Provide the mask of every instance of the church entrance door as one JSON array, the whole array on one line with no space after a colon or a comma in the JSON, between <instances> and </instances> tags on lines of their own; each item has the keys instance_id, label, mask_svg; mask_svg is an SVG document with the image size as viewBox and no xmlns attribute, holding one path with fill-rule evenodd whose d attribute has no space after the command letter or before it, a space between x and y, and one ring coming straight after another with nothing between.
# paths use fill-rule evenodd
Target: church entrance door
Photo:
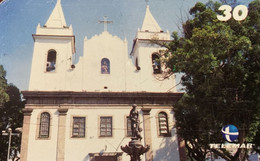
<instances>
[{"instance_id":1,"label":"church entrance door","mask_svg":"<svg viewBox=\"0 0 260 161\"><path fill-rule=\"evenodd\" d=\"M117 157L115 156L96 156L95 159L95 161L117 161Z\"/></svg>"}]
</instances>

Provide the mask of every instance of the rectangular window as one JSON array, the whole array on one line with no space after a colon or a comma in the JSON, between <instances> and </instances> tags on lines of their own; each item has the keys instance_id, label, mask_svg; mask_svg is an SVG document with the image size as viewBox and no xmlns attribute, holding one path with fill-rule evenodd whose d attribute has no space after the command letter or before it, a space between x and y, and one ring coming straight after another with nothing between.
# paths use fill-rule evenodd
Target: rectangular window
<instances>
[{"instance_id":1,"label":"rectangular window","mask_svg":"<svg viewBox=\"0 0 260 161\"><path fill-rule=\"evenodd\" d=\"M131 137L132 135L131 125L131 121L128 115L127 117L127 137Z\"/></svg>"},{"instance_id":2,"label":"rectangular window","mask_svg":"<svg viewBox=\"0 0 260 161\"><path fill-rule=\"evenodd\" d=\"M104 137L108 137L112 136L112 117L100 117L100 136Z\"/></svg>"},{"instance_id":3,"label":"rectangular window","mask_svg":"<svg viewBox=\"0 0 260 161\"><path fill-rule=\"evenodd\" d=\"M73 117L73 127L72 136L75 137L85 137L85 117Z\"/></svg>"}]
</instances>

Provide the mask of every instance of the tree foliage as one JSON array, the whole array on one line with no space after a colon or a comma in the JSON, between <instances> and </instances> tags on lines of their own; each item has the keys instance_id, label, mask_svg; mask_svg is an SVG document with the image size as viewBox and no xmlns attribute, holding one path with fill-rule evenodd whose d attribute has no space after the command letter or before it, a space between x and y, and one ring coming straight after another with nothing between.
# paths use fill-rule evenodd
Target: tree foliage
<instances>
[{"instance_id":1,"label":"tree foliage","mask_svg":"<svg viewBox=\"0 0 260 161\"><path fill-rule=\"evenodd\" d=\"M0 72L1 76L0 85L0 89L2 89L0 92L0 98L2 102L2 105L0 109L0 127L1 131L6 130L6 126L9 125L12 130L13 133L18 133L14 130L19 127L22 127L23 120L22 109L24 107L24 103L21 99L21 95L19 89L15 86L12 84L7 85L7 81L5 78L6 73L3 68L4 67L0 66ZM8 141L9 137L7 136L0 135L0 160L6 160L7 154L8 145ZM17 136L12 136L11 149L11 158L15 158L16 154L20 151L20 148L21 138Z\"/></svg>"},{"instance_id":2,"label":"tree foliage","mask_svg":"<svg viewBox=\"0 0 260 161\"><path fill-rule=\"evenodd\" d=\"M206 4L198 2L195 6L190 9L191 19L187 20L183 25L183 36L179 37L177 33L173 33L173 41L169 44L163 44L169 49L165 55L166 59L166 65L178 72L184 73L182 79L182 83L185 88L186 93L179 103L175 107L174 111L177 122L176 126L178 130L178 134L185 140L189 158L192 160L205 160L206 154L211 151L227 160L244 160L247 155L246 149L238 149L235 154L230 154L223 149L209 149L209 143L219 143L223 141L220 131L223 126L229 124L233 124L239 128L239 136L238 143L251 142L256 134L260 116L260 38L260 3L256 0L250 3L248 7L249 12L247 18L242 21L235 21L234 19L224 22L217 19L216 15L221 13L218 9L221 4L210 1Z\"/></svg>"},{"instance_id":3,"label":"tree foliage","mask_svg":"<svg viewBox=\"0 0 260 161\"><path fill-rule=\"evenodd\" d=\"M0 65L0 109L2 106L4 102L5 104L6 100L7 102L9 98L7 93L6 92L7 87L6 72L3 67L4 66Z\"/></svg>"}]
</instances>

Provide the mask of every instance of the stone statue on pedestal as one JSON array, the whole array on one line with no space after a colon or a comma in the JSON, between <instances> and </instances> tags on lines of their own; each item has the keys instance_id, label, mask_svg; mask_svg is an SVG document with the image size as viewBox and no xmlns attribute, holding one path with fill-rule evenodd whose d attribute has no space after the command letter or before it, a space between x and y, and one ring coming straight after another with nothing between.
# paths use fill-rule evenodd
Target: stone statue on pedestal
<instances>
[{"instance_id":1,"label":"stone statue on pedestal","mask_svg":"<svg viewBox=\"0 0 260 161\"><path fill-rule=\"evenodd\" d=\"M142 139L141 134L142 128L140 128L139 113L137 109L136 110L137 105L133 104L130 112L129 117L131 121L131 127L132 135L131 140L128 145L124 146L126 147L121 146L122 151L123 151L129 155L130 155L131 159L130 161L141 161L140 156L141 155L145 153L150 149L149 145L148 145L145 147L143 146L141 141Z\"/></svg>"},{"instance_id":2,"label":"stone statue on pedestal","mask_svg":"<svg viewBox=\"0 0 260 161\"><path fill-rule=\"evenodd\" d=\"M139 114L136 108L137 107L134 103L132 106L132 108L130 112L129 117L131 121L131 125L132 137L134 139L139 140L141 141L142 139L141 134L140 134L142 130L142 127L141 129L139 125L140 123L139 118Z\"/></svg>"}]
</instances>

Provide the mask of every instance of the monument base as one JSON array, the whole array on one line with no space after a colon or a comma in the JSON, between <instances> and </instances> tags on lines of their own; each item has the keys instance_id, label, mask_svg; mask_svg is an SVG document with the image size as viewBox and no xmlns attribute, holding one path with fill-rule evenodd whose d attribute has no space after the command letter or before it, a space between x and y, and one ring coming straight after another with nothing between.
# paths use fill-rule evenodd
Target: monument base
<instances>
[{"instance_id":1,"label":"monument base","mask_svg":"<svg viewBox=\"0 0 260 161\"><path fill-rule=\"evenodd\" d=\"M125 147L121 146L122 151L123 151L129 155L130 155L131 159L130 161L141 161L140 156L148 151L149 151L150 147L149 145L148 145L144 147L141 142L142 141L135 139L137 138L132 138L132 140L127 144L129 145L123 146Z\"/></svg>"}]
</instances>

